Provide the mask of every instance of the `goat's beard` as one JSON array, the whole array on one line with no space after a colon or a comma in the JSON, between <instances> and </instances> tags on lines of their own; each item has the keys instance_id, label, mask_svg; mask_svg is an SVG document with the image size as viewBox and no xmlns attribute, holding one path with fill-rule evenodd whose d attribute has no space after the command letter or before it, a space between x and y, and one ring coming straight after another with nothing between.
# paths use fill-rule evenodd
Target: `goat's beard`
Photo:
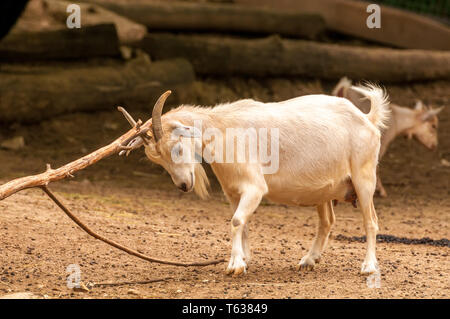
<instances>
[{"instance_id":1,"label":"goat's beard","mask_svg":"<svg viewBox=\"0 0 450 319\"><path fill-rule=\"evenodd\" d=\"M195 193L202 199L204 199L208 198L209 194L208 189L210 185L209 180L204 169L200 163L196 163L194 169L195 180L194 189Z\"/></svg>"}]
</instances>

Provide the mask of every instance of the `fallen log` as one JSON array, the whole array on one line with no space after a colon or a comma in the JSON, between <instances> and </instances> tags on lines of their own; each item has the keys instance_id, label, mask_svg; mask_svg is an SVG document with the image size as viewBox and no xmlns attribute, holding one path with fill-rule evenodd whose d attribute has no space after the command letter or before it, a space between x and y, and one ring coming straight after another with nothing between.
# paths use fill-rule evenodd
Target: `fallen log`
<instances>
[{"instance_id":1,"label":"fallen log","mask_svg":"<svg viewBox=\"0 0 450 319\"><path fill-rule=\"evenodd\" d=\"M450 50L450 28L444 24L425 16L387 6L381 6L381 28L375 28L371 29L367 27L366 20L371 13L367 13L367 7L372 3L363 1L332 0L235 0L233 1L239 5L247 6L255 8L267 8L288 10L307 14L321 14L326 22L327 28L346 34L402 48L432 50Z\"/></svg>"},{"instance_id":2,"label":"fallen log","mask_svg":"<svg viewBox=\"0 0 450 319\"><path fill-rule=\"evenodd\" d=\"M118 36L114 24L99 24L101 25L88 26L78 29L69 29L65 28L61 29L38 32L12 32L3 39L0 43L0 59L6 61L43 60L56 60L77 59L101 57L120 57Z\"/></svg>"},{"instance_id":3,"label":"fallen log","mask_svg":"<svg viewBox=\"0 0 450 319\"><path fill-rule=\"evenodd\" d=\"M132 1L122 2L98 0L85 0L85 2L94 3L144 25L150 30L171 31L184 31L232 32L245 33L270 34L276 33L286 36L306 38L314 38L321 32L325 30L325 22L319 14L306 14L289 11L269 10L228 4L192 3L172 1L168 2L152 2Z\"/></svg>"},{"instance_id":4,"label":"fallen log","mask_svg":"<svg viewBox=\"0 0 450 319\"><path fill-rule=\"evenodd\" d=\"M4 66L0 67L0 123L21 122L27 123L40 121L57 115L83 111L88 112L110 109L112 105L129 105L136 109L145 109L148 102L158 96L161 91L170 88L174 88L176 92L189 87L196 77L190 63L182 59L154 62L150 62L147 55L143 55L124 63L115 61L102 66L93 65L65 64L64 68L58 67ZM178 94L174 94L172 101L178 102Z\"/></svg>"},{"instance_id":5,"label":"fallen log","mask_svg":"<svg viewBox=\"0 0 450 319\"><path fill-rule=\"evenodd\" d=\"M422 80L450 79L450 52L440 51L404 50L381 48L371 48L319 43L310 41L296 40L288 40L273 36L262 39L225 38L206 35L176 35L165 33L152 33L145 37L141 44L142 48L157 60L167 58L182 57L191 61L197 74L220 76L238 75L259 77L276 76L303 76L334 80L347 76L352 78L388 82L398 82Z\"/></svg>"},{"instance_id":6,"label":"fallen log","mask_svg":"<svg viewBox=\"0 0 450 319\"><path fill-rule=\"evenodd\" d=\"M47 31L62 29L67 29L67 19L70 13L67 12L67 8L73 2L58 0L33 0L26 7L23 14L18 21L12 31L17 33L26 32L32 32L39 36L38 32ZM81 28L94 25L103 24L114 24L116 28L119 42L124 45L131 45L136 42L140 41L147 32L146 27L99 6L92 4L80 3Z\"/></svg>"},{"instance_id":7,"label":"fallen log","mask_svg":"<svg viewBox=\"0 0 450 319\"><path fill-rule=\"evenodd\" d=\"M109 144L85 156L63 166L57 169L52 169L49 163L45 172L37 175L24 177L13 180L0 186L0 200L3 200L16 193L22 190L30 188L41 188L56 205L71 219L81 228L91 236L127 253L147 261L163 264L186 267L193 266L201 266L212 265L224 262L223 259L209 261L182 263L184 262L162 260L147 256L135 250L128 248L93 231L71 212L48 188L48 184L68 177L72 177L74 173L96 163L102 159L119 152L123 150L131 150L129 145L137 138L141 138L146 139L148 131L152 129L152 119L147 120L144 124L141 120L135 121L126 111L122 111L126 116L127 120L132 120L135 124L132 129ZM155 107L159 104L164 103L172 91L166 91L157 101Z\"/></svg>"}]
</instances>

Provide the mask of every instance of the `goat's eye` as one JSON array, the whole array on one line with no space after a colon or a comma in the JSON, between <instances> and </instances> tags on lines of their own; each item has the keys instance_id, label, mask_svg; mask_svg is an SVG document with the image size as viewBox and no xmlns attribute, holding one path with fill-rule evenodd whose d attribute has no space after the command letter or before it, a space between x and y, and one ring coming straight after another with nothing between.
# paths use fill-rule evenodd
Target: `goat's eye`
<instances>
[{"instance_id":1,"label":"goat's eye","mask_svg":"<svg viewBox=\"0 0 450 319\"><path fill-rule=\"evenodd\" d=\"M182 145L177 145L174 150L176 155L178 156L182 156L183 154L183 150L181 146Z\"/></svg>"}]
</instances>

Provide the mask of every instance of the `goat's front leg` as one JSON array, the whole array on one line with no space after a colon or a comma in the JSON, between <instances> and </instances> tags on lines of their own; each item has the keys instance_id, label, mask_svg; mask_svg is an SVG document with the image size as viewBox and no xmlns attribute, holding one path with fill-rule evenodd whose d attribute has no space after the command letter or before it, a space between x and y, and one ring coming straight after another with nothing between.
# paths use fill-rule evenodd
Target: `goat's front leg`
<instances>
[{"instance_id":1,"label":"goat's front leg","mask_svg":"<svg viewBox=\"0 0 450 319\"><path fill-rule=\"evenodd\" d=\"M250 245L248 241L248 224L246 224L243 231L242 238L242 247L244 254L244 260L247 264L247 269L251 258L251 252ZM240 196L235 196L228 194L226 194L228 199L230 203L230 207L231 207L233 214L237 210L240 200Z\"/></svg>"},{"instance_id":2,"label":"goat's front leg","mask_svg":"<svg viewBox=\"0 0 450 319\"><path fill-rule=\"evenodd\" d=\"M244 246L248 247L247 238L244 238L245 234L248 220L258 206L264 193L256 187L247 187L240 197L237 207L231 222L232 244L232 248L230 260L227 268L226 273L230 275L232 274L237 275L245 273L247 269L246 256L249 252L244 252Z\"/></svg>"}]
</instances>

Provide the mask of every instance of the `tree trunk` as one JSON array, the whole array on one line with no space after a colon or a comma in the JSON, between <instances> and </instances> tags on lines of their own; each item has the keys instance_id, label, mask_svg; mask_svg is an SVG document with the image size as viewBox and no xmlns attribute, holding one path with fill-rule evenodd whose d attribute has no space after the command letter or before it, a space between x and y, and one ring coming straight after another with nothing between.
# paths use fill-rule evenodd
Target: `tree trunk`
<instances>
[{"instance_id":1,"label":"tree trunk","mask_svg":"<svg viewBox=\"0 0 450 319\"><path fill-rule=\"evenodd\" d=\"M450 79L450 52L442 51L403 50L381 48L372 48L336 45L297 40L283 40L276 36L260 39L221 38L212 36L205 36L175 35L164 33L154 33L146 36L141 45L154 59L181 57L188 59L194 66L196 73L206 75L223 76L236 75L262 77L271 76L303 76L334 80L347 76L353 79L389 82L398 82L420 80Z\"/></svg>"},{"instance_id":2,"label":"tree trunk","mask_svg":"<svg viewBox=\"0 0 450 319\"><path fill-rule=\"evenodd\" d=\"M113 110L119 105L127 107L131 110L136 109L147 109L151 111L151 103L159 97L162 92L168 89L175 90L169 103L178 103L177 89L181 89L191 84L195 77L191 64L185 60L179 59L150 63L147 56L141 56L124 64L115 62L102 66L75 65L62 67L3 66L0 70L0 123L21 122L37 122L57 115L82 111Z\"/></svg>"},{"instance_id":3,"label":"tree trunk","mask_svg":"<svg viewBox=\"0 0 450 319\"><path fill-rule=\"evenodd\" d=\"M145 3L136 1L118 2L99 0L85 0L85 2L98 4L125 17L147 26L149 30L172 31L196 31L254 33L261 34L270 34L277 33L285 36L314 38L321 32L325 30L325 22L319 14L305 14L289 11L283 11L226 4L171 2L149 2Z\"/></svg>"},{"instance_id":4,"label":"tree trunk","mask_svg":"<svg viewBox=\"0 0 450 319\"><path fill-rule=\"evenodd\" d=\"M376 4L376 1L318 0L234 0L235 4L256 8L261 7L294 11L311 14L320 14L326 21L327 28L346 34L397 47L412 49L439 50L450 50L450 28L446 25L423 15L418 14L402 9L398 9L388 6L381 5L380 24L381 28L369 28L367 25L367 19L374 12L367 8L372 3Z\"/></svg>"},{"instance_id":5,"label":"tree trunk","mask_svg":"<svg viewBox=\"0 0 450 319\"><path fill-rule=\"evenodd\" d=\"M56 30L37 32L12 32L0 42L0 59L11 61L36 60L50 60L79 59L97 57L120 57L118 37L114 24L101 24L93 26L85 26L79 29L69 29L65 28Z\"/></svg>"}]
</instances>

